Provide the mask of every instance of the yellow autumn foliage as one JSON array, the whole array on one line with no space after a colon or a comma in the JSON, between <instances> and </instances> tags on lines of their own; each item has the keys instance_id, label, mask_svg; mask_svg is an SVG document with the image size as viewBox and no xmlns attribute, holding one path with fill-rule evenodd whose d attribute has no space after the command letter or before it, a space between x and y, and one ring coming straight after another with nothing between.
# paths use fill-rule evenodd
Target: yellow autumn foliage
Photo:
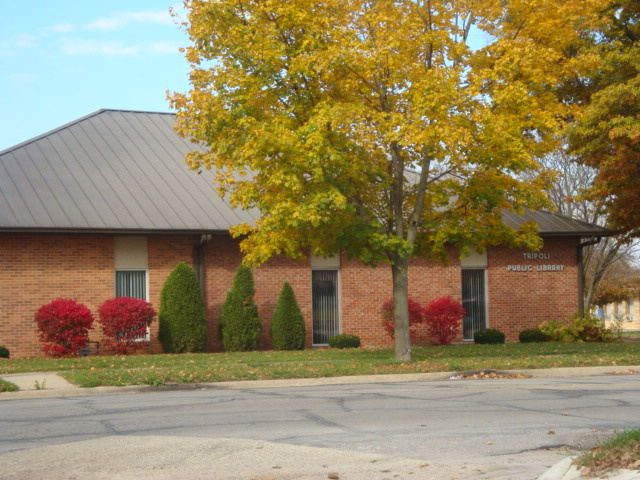
<instances>
[{"instance_id":1,"label":"yellow autumn foliage","mask_svg":"<svg viewBox=\"0 0 640 480\"><path fill-rule=\"evenodd\" d=\"M170 96L178 117L177 133L205 144L206 153L192 153L188 160L190 167L216 169L218 187L236 206L260 209L261 219L254 225L237 226L231 233L242 236L241 246L247 263L257 265L274 255L330 254L340 249L368 263L391 262L395 278L406 274L406 267L413 254L445 259L447 244L483 248L496 242L537 248L541 244L531 224L516 232L502 224L501 211L550 206L542 191L547 177L542 173L536 181L520 181L520 174L540 170L535 157L555 148L557 135L576 108L559 101L554 91L564 78L587 73L592 57L575 54L582 34L592 28L603 0L301 0L185 0L188 17L184 27L191 41L185 53L191 67L191 91Z\"/></svg>"}]
</instances>

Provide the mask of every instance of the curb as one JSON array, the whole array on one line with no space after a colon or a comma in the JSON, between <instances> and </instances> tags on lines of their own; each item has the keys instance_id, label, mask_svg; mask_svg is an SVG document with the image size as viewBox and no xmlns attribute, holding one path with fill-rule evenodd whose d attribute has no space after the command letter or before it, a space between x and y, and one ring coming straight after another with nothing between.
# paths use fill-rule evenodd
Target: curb
<instances>
[{"instance_id":1,"label":"curb","mask_svg":"<svg viewBox=\"0 0 640 480\"><path fill-rule=\"evenodd\" d=\"M573 465L572 463L575 457L567 457L551 467L536 480L578 480L586 478L582 476L580 469ZM640 470L631 470L621 469L607 474L606 477L587 477L591 480L636 480L640 479Z\"/></svg>"}]
</instances>

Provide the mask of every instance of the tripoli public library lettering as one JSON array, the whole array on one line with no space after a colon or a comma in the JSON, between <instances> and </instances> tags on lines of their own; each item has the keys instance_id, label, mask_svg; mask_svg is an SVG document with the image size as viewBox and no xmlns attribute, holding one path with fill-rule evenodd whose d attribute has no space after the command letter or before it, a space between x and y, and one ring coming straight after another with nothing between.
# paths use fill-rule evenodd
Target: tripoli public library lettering
<instances>
[{"instance_id":1,"label":"tripoli public library lettering","mask_svg":"<svg viewBox=\"0 0 640 480\"><path fill-rule=\"evenodd\" d=\"M542 264L533 264L529 263L527 264L511 264L507 266L507 270L513 272L530 272L534 271L543 272L562 272L565 268L565 264L550 264L546 263ZM551 253L542 251L544 252L525 252L522 254L525 260L537 260L541 261L546 260L551 260Z\"/></svg>"}]
</instances>

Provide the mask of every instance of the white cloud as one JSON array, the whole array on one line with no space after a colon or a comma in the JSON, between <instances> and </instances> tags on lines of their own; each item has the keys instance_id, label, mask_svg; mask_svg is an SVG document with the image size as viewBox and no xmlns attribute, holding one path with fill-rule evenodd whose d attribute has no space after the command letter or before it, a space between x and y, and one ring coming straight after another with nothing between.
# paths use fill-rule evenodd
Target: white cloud
<instances>
[{"instance_id":1,"label":"white cloud","mask_svg":"<svg viewBox=\"0 0 640 480\"><path fill-rule=\"evenodd\" d=\"M30 84L35 82L39 78L38 75L34 74L22 73L24 74L18 73L13 73L10 75L10 79L15 82L25 84L25 83L29 83Z\"/></svg>"},{"instance_id":2,"label":"white cloud","mask_svg":"<svg viewBox=\"0 0 640 480\"><path fill-rule=\"evenodd\" d=\"M126 45L119 41L96 41L80 39L64 39L62 46L62 50L64 54L75 56L134 56L140 53L140 47L136 45Z\"/></svg>"},{"instance_id":3,"label":"white cloud","mask_svg":"<svg viewBox=\"0 0 640 480\"><path fill-rule=\"evenodd\" d=\"M67 22L62 22L64 23L60 23L48 28L47 30L56 33L68 33L72 31L76 28L75 26Z\"/></svg>"},{"instance_id":4,"label":"white cloud","mask_svg":"<svg viewBox=\"0 0 640 480\"><path fill-rule=\"evenodd\" d=\"M83 26L84 29L94 31L110 31L118 29L128 24L133 23L173 24L173 21L168 11L158 10L153 11L134 12L117 12L107 17L102 17L88 23Z\"/></svg>"},{"instance_id":5,"label":"white cloud","mask_svg":"<svg viewBox=\"0 0 640 480\"><path fill-rule=\"evenodd\" d=\"M174 43L168 42L158 42L150 44L149 48L152 53L162 55L171 54L175 54L180 53L179 50L180 46Z\"/></svg>"},{"instance_id":6,"label":"white cloud","mask_svg":"<svg viewBox=\"0 0 640 480\"><path fill-rule=\"evenodd\" d=\"M21 53L20 50L36 47L38 44L40 39L37 35L29 34L21 34L9 40L0 41L0 56L7 57L16 55Z\"/></svg>"},{"instance_id":7,"label":"white cloud","mask_svg":"<svg viewBox=\"0 0 640 480\"><path fill-rule=\"evenodd\" d=\"M14 45L21 48L27 48L32 47L37 45L39 38L37 35L27 34L19 34L14 41Z\"/></svg>"}]
</instances>

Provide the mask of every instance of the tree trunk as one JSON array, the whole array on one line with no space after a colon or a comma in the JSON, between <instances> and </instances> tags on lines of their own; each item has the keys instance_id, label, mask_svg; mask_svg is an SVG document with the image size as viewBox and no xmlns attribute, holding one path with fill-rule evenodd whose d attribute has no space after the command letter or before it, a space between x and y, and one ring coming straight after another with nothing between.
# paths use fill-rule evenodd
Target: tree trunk
<instances>
[{"instance_id":1,"label":"tree trunk","mask_svg":"<svg viewBox=\"0 0 640 480\"><path fill-rule=\"evenodd\" d=\"M394 313L395 356L396 359L403 362L412 362L409 322L408 301L408 266L409 260L407 255L403 258L398 258L392 264L393 295Z\"/></svg>"}]
</instances>

